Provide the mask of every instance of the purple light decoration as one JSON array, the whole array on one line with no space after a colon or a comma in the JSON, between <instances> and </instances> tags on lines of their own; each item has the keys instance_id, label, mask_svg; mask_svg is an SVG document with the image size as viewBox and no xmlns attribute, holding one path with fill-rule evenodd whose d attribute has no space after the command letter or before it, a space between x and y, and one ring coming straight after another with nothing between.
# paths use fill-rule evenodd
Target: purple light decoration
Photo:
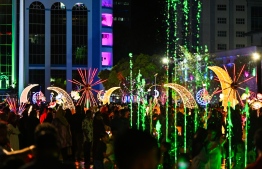
<instances>
[{"instance_id":1,"label":"purple light decoration","mask_svg":"<svg viewBox=\"0 0 262 169\"><path fill-rule=\"evenodd\" d=\"M246 72L245 70L244 75L246 78L249 76L249 72L247 71Z\"/></svg>"},{"instance_id":2,"label":"purple light decoration","mask_svg":"<svg viewBox=\"0 0 262 169\"><path fill-rule=\"evenodd\" d=\"M102 0L102 7L113 7L113 4L112 0Z\"/></svg>"},{"instance_id":3,"label":"purple light decoration","mask_svg":"<svg viewBox=\"0 0 262 169\"><path fill-rule=\"evenodd\" d=\"M113 22L113 15L111 14L103 13L102 16L102 26L106 26L111 27Z\"/></svg>"},{"instance_id":4,"label":"purple light decoration","mask_svg":"<svg viewBox=\"0 0 262 169\"><path fill-rule=\"evenodd\" d=\"M193 75L190 75L190 80L193 81L194 77Z\"/></svg>"},{"instance_id":5,"label":"purple light decoration","mask_svg":"<svg viewBox=\"0 0 262 169\"><path fill-rule=\"evenodd\" d=\"M102 52L102 66L112 66L112 54L109 52Z\"/></svg>"},{"instance_id":6,"label":"purple light decoration","mask_svg":"<svg viewBox=\"0 0 262 169\"><path fill-rule=\"evenodd\" d=\"M113 46L113 34L111 33L102 33L102 45L105 46Z\"/></svg>"}]
</instances>

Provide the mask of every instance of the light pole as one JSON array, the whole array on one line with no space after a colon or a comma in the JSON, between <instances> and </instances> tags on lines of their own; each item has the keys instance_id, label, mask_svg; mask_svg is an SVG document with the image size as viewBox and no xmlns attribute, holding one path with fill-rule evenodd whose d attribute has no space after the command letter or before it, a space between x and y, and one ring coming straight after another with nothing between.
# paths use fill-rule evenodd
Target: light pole
<instances>
[{"instance_id":1,"label":"light pole","mask_svg":"<svg viewBox=\"0 0 262 169\"><path fill-rule=\"evenodd\" d=\"M253 58L256 62L256 71L257 79L256 77L257 81L257 93L262 93L261 78L261 57L259 53L253 53L252 56Z\"/></svg>"}]
</instances>

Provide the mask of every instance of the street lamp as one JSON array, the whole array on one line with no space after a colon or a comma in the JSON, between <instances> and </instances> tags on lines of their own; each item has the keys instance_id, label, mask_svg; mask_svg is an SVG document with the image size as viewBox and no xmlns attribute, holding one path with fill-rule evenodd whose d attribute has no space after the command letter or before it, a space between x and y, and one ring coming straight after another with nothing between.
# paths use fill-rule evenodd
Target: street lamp
<instances>
[{"instance_id":1,"label":"street lamp","mask_svg":"<svg viewBox=\"0 0 262 169\"><path fill-rule=\"evenodd\" d=\"M163 57L162 63L166 65L167 81L167 83L172 83L172 72L174 68L175 60L171 58L165 57L164 59ZM170 87L168 90L168 104L171 105L172 105L172 91Z\"/></svg>"},{"instance_id":2,"label":"street lamp","mask_svg":"<svg viewBox=\"0 0 262 169\"><path fill-rule=\"evenodd\" d=\"M257 61L256 62L256 66L257 74L256 73L257 77L257 93L262 93L261 78L261 57L259 53L254 53L252 54L253 60Z\"/></svg>"}]
</instances>

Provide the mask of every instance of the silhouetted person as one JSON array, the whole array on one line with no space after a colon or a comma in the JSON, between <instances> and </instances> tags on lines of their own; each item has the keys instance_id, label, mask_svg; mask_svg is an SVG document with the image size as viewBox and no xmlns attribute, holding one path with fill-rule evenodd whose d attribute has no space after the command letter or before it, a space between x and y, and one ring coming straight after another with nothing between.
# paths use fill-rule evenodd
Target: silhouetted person
<instances>
[{"instance_id":1,"label":"silhouetted person","mask_svg":"<svg viewBox=\"0 0 262 169\"><path fill-rule=\"evenodd\" d=\"M29 145L26 144L27 134L26 128L28 117L28 109L26 109L22 114L23 117L19 119L19 129L21 133L19 136L20 146L20 148L24 148Z\"/></svg>"},{"instance_id":2,"label":"silhouetted person","mask_svg":"<svg viewBox=\"0 0 262 169\"><path fill-rule=\"evenodd\" d=\"M30 114L28 118L26 126L27 136L27 146L33 145L34 143L34 132L36 128L36 127L40 122L41 121L37 118L37 114L36 110L32 110L30 113Z\"/></svg>"},{"instance_id":3,"label":"silhouetted person","mask_svg":"<svg viewBox=\"0 0 262 169\"><path fill-rule=\"evenodd\" d=\"M109 141L109 135L105 132L106 133L101 134L101 136L100 140L97 145L94 156L94 169L104 169L104 164L103 162L104 158L108 158L109 156L113 154L113 152L106 153L107 147L107 145L106 145Z\"/></svg>"},{"instance_id":4,"label":"silhouetted person","mask_svg":"<svg viewBox=\"0 0 262 169\"><path fill-rule=\"evenodd\" d=\"M91 110L87 110L86 115L82 123L82 127L84 138L84 144L83 146L84 154L85 168L90 168L90 166L91 160L90 162L91 156L91 150L93 139L93 121L92 114Z\"/></svg>"},{"instance_id":5,"label":"silhouetted person","mask_svg":"<svg viewBox=\"0 0 262 169\"><path fill-rule=\"evenodd\" d=\"M114 150L116 163L119 169L155 169L157 166L159 162L159 151L158 147L157 140L154 138L148 133L142 131L131 129L129 129L122 133L117 136L115 141L114 144Z\"/></svg>"},{"instance_id":6,"label":"silhouetted person","mask_svg":"<svg viewBox=\"0 0 262 169\"><path fill-rule=\"evenodd\" d=\"M76 106L76 113L72 115L71 131L72 133L72 140L73 154L76 160L79 161L80 161L82 151L83 147L82 148L83 141L83 137L82 122L84 118L84 113L83 115L81 106Z\"/></svg>"},{"instance_id":7,"label":"silhouetted person","mask_svg":"<svg viewBox=\"0 0 262 169\"><path fill-rule=\"evenodd\" d=\"M254 139L254 143L256 147L258 155L256 162L253 163L247 166L246 169L261 169L262 167L262 129L260 129L256 131L255 134Z\"/></svg>"},{"instance_id":8,"label":"silhouetted person","mask_svg":"<svg viewBox=\"0 0 262 169\"><path fill-rule=\"evenodd\" d=\"M59 107L56 113L56 117L53 119L52 123L56 128L58 131L58 138L60 143L61 153L64 161L65 161L69 160L70 156L68 155L70 155L68 151L71 148L72 144L72 137L70 131L70 126L66 119L64 115L65 113L65 111L60 107Z\"/></svg>"},{"instance_id":9,"label":"silhouetted person","mask_svg":"<svg viewBox=\"0 0 262 169\"><path fill-rule=\"evenodd\" d=\"M22 167L22 169L59 169L73 169L76 167L72 164L66 163L62 163L59 159L59 151L60 149L58 137L58 133L56 129L52 124L48 123L43 123L39 125L38 125L35 132L35 159L30 163L29 163Z\"/></svg>"},{"instance_id":10,"label":"silhouetted person","mask_svg":"<svg viewBox=\"0 0 262 169\"><path fill-rule=\"evenodd\" d=\"M93 122L93 154L95 153L97 146L98 143L100 139L101 135L101 134L105 133L105 128L102 116L100 112L97 112L95 115Z\"/></svg>"}]
</instances>

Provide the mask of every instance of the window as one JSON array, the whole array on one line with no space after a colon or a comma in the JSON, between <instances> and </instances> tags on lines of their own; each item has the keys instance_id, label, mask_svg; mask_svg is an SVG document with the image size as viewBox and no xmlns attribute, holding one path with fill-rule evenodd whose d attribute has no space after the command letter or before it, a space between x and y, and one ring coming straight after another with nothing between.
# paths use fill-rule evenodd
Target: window
<instances>
[{"instance_id":1,"label":"window","mask_svg":"<svg viewBox=\"0 0 262 169\"><path fill-rule=\"evenodd\" d=\"M236 24L245 24L245 19L243 18L236 18Z\"/></svg>"},{"instance_id":2,"label":"window","mask_svg":"<svg viewBox=\"0 0 262 169\"><path fill-rule=\"evenodd\" d=\"M226 5L217 5L217 10L220 11L226 11Z\"/></svg>"},{"instance_id":3,"label":"window","mask_svg":"<svg viewBox=\"0 0 262 169\"><path fill-rule=\"evenodd\" d=\"M227 45L225 44L218 44L217 47L218 50L226 50L227 49Z\"/></svg>"},{"instance_id":4,"label":"window","mask_svg":"<svg viewBox=\"0 0 262 169\"><path fill-rule=\"evenodd\" d=\"M102 7L112 8L113 6L112 0L102 0Z\"/></svg>"},{"instance_id":5,"label":"window","mask_svg":"<svg viewBox=\"0 0 262 169\"><path fill-rule=\"evenodd\" d=\"M85 4L80 5L80 6L76 4L72 9L72 64L75 65L86 65L88 62L88 55L87 57L88 49L87 51L88 47L87 38L88 40L87 34L88 36L87 19L88 15L87 8L85 5Z\"/></svg>"},{"instance_id":6,"label":"window","mask_svg":"<svg viewBox=\"0 0 262 169\"><path fill-rule=\"evenodd\" d=\"M102 52L102 66L112 66L112 54L109 52Z\"/></svg>"},{"instance_id":7,"label":"window","mask_svg":"<svg viewBox=\"0 0 262 169\"><path fill-rule=\"evenodd\" d=\"M252 32L254 30L261 30L262 28L262 7L260 6L254 6L252 7L251 8L251 28Z\"/></svg>"},{"instance_id":8,"label":"window","mask_svg":"<svg viewBox=\"0 0 262 169\"><path fill-rule=\"evenodd\" d=\"M226 24L227 23L227 19L225 18L217 18L217 23L220 24Z\"/></svg>"},{"instance_id":9,"label":"window","mask_svg":"<svg viewBox=\"0 0 262 169\"><path fill-rule=\"evenodd\" d=\"M238 49L239 48L244 48L245 46L245 44L236 44L236 48Z\"/></svg>"},{"instance_id":10,"label":"window","mask_svg":"<svg viewBox=\"0 0 262 169\"><path fill-rule=\"evenodd\" d=\"M245 32L241 31L236 31L236 37L245 37L244 33L245 35Z\"/></svg>"},{"instance_id":11,"label":"window","mask_svg":"<svg viewBox=\"0 0 262 169\"><path fill-rule=\"evenodd\" d=\"M29 8L29 38L30 36L29 45L29 64L44 64L45 62L45 10L44 5L40 2L36 1L32 3Z\"/></svg>"},{"instance_id":12,"label":"window","mask_svg":"<svg viewBox=\"0 0 262 169\"><path fill-rule=\"evenodd\" d=\"M102 45L105 46L113 46L113 34L111 33L102 33Z\"/></svg>"},{"instance_id":13,"label":"window","mask_svg":"<svg viewBox=\"0 0 262 169\"><path fill-rule=\"evenodd\" d=\"M51 7L51 64L52 66L57 65L65 65L66 63L66 7L63 3L59 2L55 2Z\"/></svg>"},{"instance_id":14,"label":"window","mask_svg":"<svg viewBox=\"0 0 262 169\"><path fill-rule=\"evenodd\" d=\"M101 20L102 18L102 26L104 26L111 27L113 22L113 18L112 14L103 13L102 16Z\"/></svg>"},{"instance_id":15,"label":"window","mask_svg":"<svg viewBox=\"0 0 262 169\"><path fill-rule=\"evenodd\" d=\"M226 37L227 36L227 32L225 31L218 31L217 34L218 37Z\"/></svg>"},{"instance_id":16,"label":"window","mask_svg":"<svg viewBox=\"0 0 262 169\"><path fill-rule=\"evenodd\" d=\"M236 5L236 11L245 11L245 6L243 5Z\"/></svg>"}]
</instances>

